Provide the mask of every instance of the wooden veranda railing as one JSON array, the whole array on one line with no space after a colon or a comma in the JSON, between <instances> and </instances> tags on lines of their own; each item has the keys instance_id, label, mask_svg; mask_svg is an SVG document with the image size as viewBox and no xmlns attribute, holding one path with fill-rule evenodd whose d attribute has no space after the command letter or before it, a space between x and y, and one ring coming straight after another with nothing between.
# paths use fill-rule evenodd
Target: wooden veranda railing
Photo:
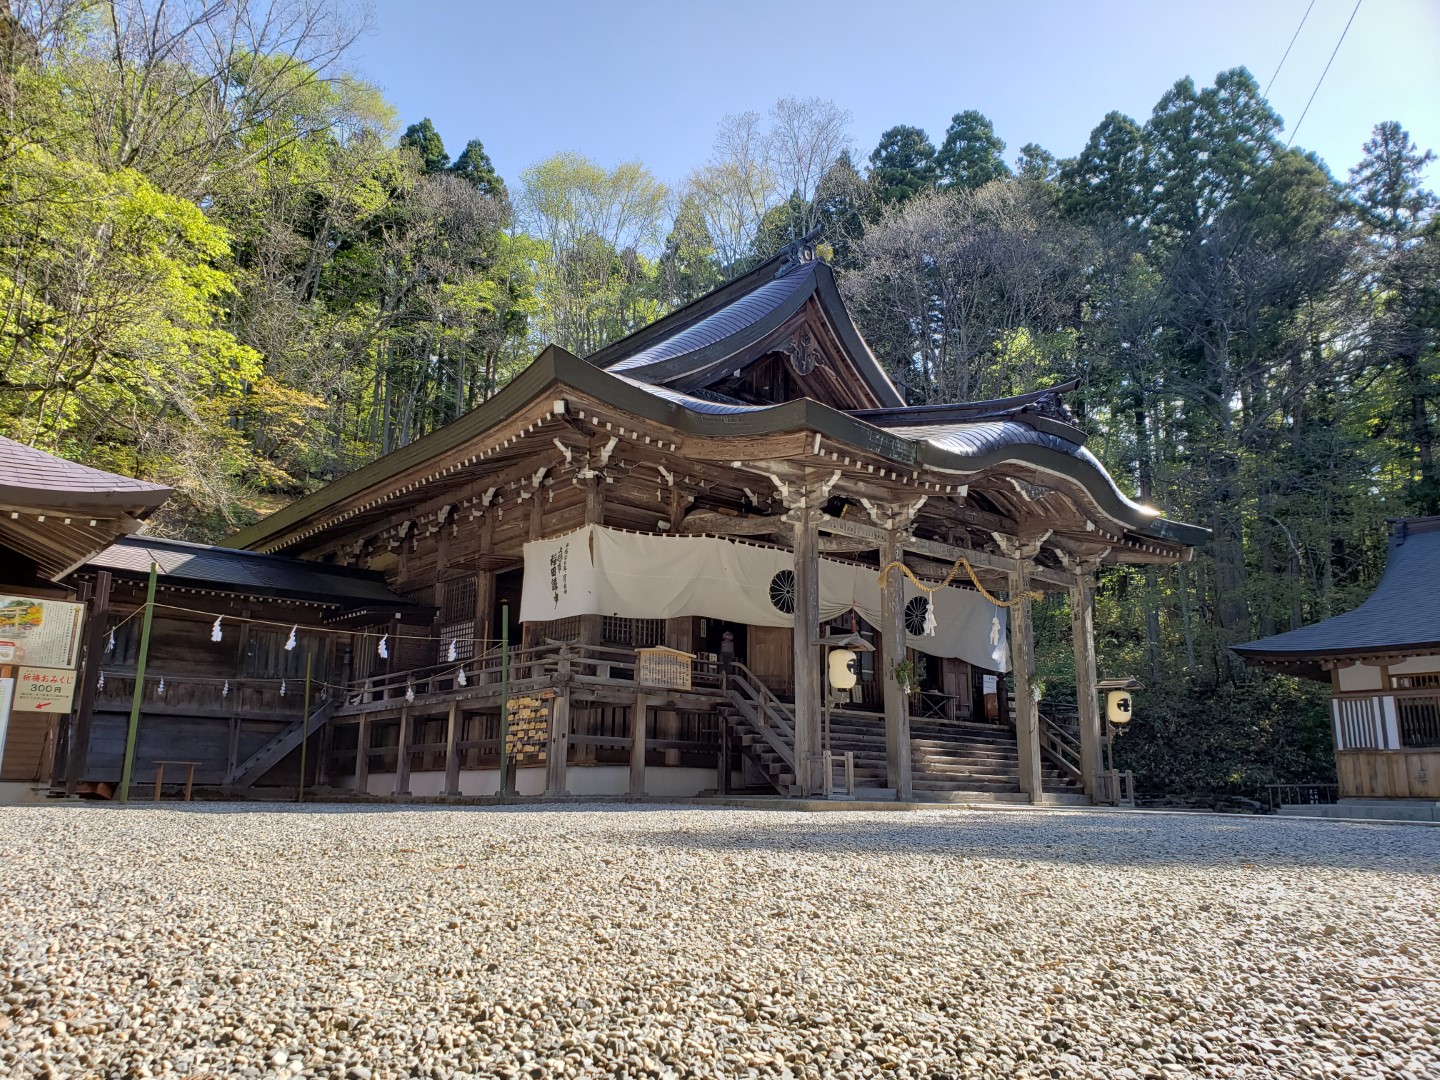
<instances>
[{"instance_id":1,"label":"wooden veranda railing","mask_svg":"<svg viewBox=\"0 0 1440 1080\"><path fill-rule=\"evenodd\" d=\"M354 681L345 688L339 710L380 702L399 702L439 695L451 695L487 687L500 687L504 674L500 650L493 649L475 658L425 666ZM636 681L637 656L635 650L596 645L549 643L534 647L509 651L509 681L512 689L524 689L563 674L579 685L639 685ZM722 692L722 676L716 664L695 663L689 693L719 697Z\"/></svg>"}]
</instances>

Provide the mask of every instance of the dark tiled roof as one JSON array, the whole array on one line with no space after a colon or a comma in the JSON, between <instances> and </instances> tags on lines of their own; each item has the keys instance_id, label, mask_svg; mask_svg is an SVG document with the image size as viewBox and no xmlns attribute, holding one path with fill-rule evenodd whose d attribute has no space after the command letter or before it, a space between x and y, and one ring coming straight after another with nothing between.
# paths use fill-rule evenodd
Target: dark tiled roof
<instances>
[{"instance_id":1,"label":"dark tiled roof","mask_svg":"<svg viewBox=\"0 0 1440 1080\"><path fill-rule=\"evenodd\" d=\"M88 510L106 508L151 510L163 503L171 492L170 488L107 472L51 455L0 435L0 501L25 507Z\"/></svg>"},{"instance_id":2,"label":"dark tiled roof","mask_svg":"<svg viewBox=\"0 0 1440 1080\"><path fill-rule=\"evenodd\" d=\"M813 288L813 274L817 263L808 263L783 276L769 281L671 336L662 338L608 366L612 373L634 375L643 379L647 371L666 363L698 352L740 334L787 305L787 301Z\"/></svg>"},{"instance_id":3,"label":"dark tiled roof","mask_svg":"<svg viewBox=\"0 0 1440 1080\"><path fill-rule=\"evenodd\" d=\"M1360 606L1351 611L1307 627L1233 647L1245 659L1275 661L1440 649L1440 517L1402 519L1394 523L1386 567L1374 591Z\"/></svg>"},{"instance_id":4,"label":"dark tiled roof","mask_svg":"<svg viewBox=\"0 0 1440 1080\"><path fill-rule=\"evenodd\" d=\"M416 605L392 592L379 573L311 562L288 557L145 536L122 537L86 564L90 567L132 576L147 576L152 561L160 567L160 579L173 584L248 595L326 601L340 608L375 606L399 611Z\"/></svg>"}]
</instances>

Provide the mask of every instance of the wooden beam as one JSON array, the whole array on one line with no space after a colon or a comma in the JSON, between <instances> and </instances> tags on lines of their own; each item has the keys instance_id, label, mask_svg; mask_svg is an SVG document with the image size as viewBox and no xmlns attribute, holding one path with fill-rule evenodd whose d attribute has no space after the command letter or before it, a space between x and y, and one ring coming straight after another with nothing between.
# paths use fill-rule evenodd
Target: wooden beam
<instances>
[{"instance_id":1,"label":"wooden beam","mask_svg":"<svg viewBox=\"0 0 1440 1080\"><path fill-rule=\"evenodd\" d=\"M815 646L819 623L819 559L817 526L822 513L814 503L816 493L809 487L793 513L797 519L793 527L793 545L796 583L793 640L793 665L795 688L795 746L797 782L802 798L820 793L821 713L822 690L820 683L821 649Z\"/></svg>"},{"instance_id":2,"label":"wooden beam","mask_svg":"<svg viewBox=\"0 0 1440 1080\"><path fill-rule=\"evenodd\" d=\"M359 795L368 795L369 759L369 743L371 736L369 715L361 713L357 727L357 739L355 773L355 792Z\"/></svg>"},{"instance_id":3,"label":"wooden beam","mask_svg":"<svg viewBox=\"0 0 1440 1080\"><path fill-rule=\"evenodd\" d=\"M410 794L409 789L410 771L409 748L412 724L411 709L402 707L400 714L397 748L397 758L394 794L398 796Z\"/></svg>"},{"instance_id":4,"label":"wooden beam","mask_svg":"<svg viewBox=\"0 0 1440 1080\"><path fill-rule=\"evenodd\" d=\"M789 534L790 528L781 516L763 517L745 517L733 516L712 511L697 511L685 517L679 531L684 534L708 534L730 536L747 536Z\"/></svg>"},{"instance_id":5,"label":"wooden beam","mask_svg":"<svg viewBox=\"0 0 1440 1080\"><path fill-rule=\"evenodd\" d=\"M460 794L459 781L460 763L457 747L460 712L458 700L452 700L448 711L445 748L445 783L444 794L452 796Z\"/></svg>"},{"instance_id":6,"label":"wooden beam","mask_svg":"<svg viewBox=\"0 0 1440 1080\"><path fill-rule=\"evenodd\" d=\"M546 774L546 795L554 797L568 794L567 785L568 756L570 727L570 693L568 687L561 686L551 704L550 728L547 743Z\"/></svg>"},{"instance_id":7,"label":"wooden beam","mask_svg":"<svg viewBox=\"0 0 1440 1080\"><path fill-rule=\"evenodd\" d=\"M881 652L887 772L887 784L895 789L899 800L908 801L913 798L913 790L908 699L894 673L895 665L906 657L906 643L904 621L904 575L897 571L886 575L881 586ZM881 549L881 566L902 560L901 528L891 528L886 531L886 543Z\"/></svg>"},{"instance_id":8,"label":"wooden beam","mask_svg":"<svg viewBox=\"0 0 1440 1080\"><path fill-rule=\"evenodd\" d=\"M1009 635L1014 693L1015 725L1019 763L1019 785L1033 803L1043 802L1044 797L1041 779L1041 762L1037 704L1033 697L1034 655L1031 615L1031 601L1026 594L1030 586L1025 559L1017 559L1017 568L1010 576L1010 597L1021 597L1020 603L1009 609Z\"/></svg>"},{"instance_id":9,"label":"wooden beam","mask_svg":"<svg viewBox=\"0 0 1440 1080\"><path fill-rule=\"evenodd\" d=\"M902 542L905 550L951 563L963 556L978 570L983 568L1011 575L1016 569L1017 561L1013 558L907 535ZM885 543L885 529L873 524L822 515L819 525L820 532L868 540L878 549ZM1036 565L1030 562L1028 574L1032 581L1067 589L1076 583L1075 574Z\"/></svg>"},{"instance_id":10,"label":"wooden beam","mask_svg":"<svg viewBox=\"0 0 1440 1080\"><path fill-rule=\"evenodd\" d=\"M1081 575L1081 582L1069 591L1073 653L1076 672L1076 689L1080 728L1082 782L1086 793L1094 798L1098 791L1101 729L1097 683L1098 679L1094 637L1094 588L1088 575Z\"/></svg>"},{"instance_id":11,"label":"wooden beam","mask_svg":"<svg viewBox=\"0 0 1440 1080\"><path fill-rule=\"evenodd\" d=\"M629 777L629 795L637 797L645 795L645 782L646 724L650 700L646 694L642 693L635 696L631 711L632 731Z\"/></svg>"},{"instance_id":12,"label":"wooden beam","mask_svg":"<svg viewBox=\"0 0 1440 1080\"><path fill-rule=\"evenodd\" d=\"M103 650L108 632L107 617L111 602L112 578L110 571L102 570L97 572L92 593L86 636L85 655L80 701L70 730L65 771L65 790L68 797L76 795L76 787L87 767L89 743L96 698L98 694L98 677L103 664Z\"/></svg>"}]
</instances>

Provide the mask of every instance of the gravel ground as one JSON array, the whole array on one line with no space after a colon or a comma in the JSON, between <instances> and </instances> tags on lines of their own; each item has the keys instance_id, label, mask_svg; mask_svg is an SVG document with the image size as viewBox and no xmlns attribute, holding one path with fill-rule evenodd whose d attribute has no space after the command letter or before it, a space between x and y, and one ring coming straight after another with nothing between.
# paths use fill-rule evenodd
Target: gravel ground
<instances>
[{"instance_id":1,"label":"gravel ground","mask_svg":"<svg viewBox=\"0 0 1440 1080\"><path fill-rule=\"evenodd\" d=\"M379 1077L737 1076L858 1077L1440 1077L1440 829L1183 815L958 811L805 814L696 808L416 809L312 807L293 810L194 804L193 808L40 807L0 809L0 1076Z\"/></svg>"}]
</instances>

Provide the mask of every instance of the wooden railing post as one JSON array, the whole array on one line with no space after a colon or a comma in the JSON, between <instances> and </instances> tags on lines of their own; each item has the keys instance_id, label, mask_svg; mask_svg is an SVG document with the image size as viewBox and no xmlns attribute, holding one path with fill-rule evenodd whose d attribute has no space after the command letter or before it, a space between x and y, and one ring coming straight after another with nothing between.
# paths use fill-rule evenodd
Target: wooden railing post
<instances>
[{"instance_id":1,"label":"wooden railing post","mask_svg":"<svg viewBox=\"0 0 1440 1080\"><path fill-rule=\"evenodd\" d=\"M410 767L410 757L408 747L410 742L411 720L411 711L407 708L402 708L400 714L394 794L398 796L409 795Z\"/></svg>"},{"instance_id":2,"label":"wooden railing post","mask_svg":"<svg viewBox=\"0 0 1440 1080\"><path fill-rule=\"evenodd\" d=\"M632 711L632 734L629 779L629 795L638 797L645 795L646 747L646 726L650 698L642 692L636 696Z\"/></svg>"},{"instance_id":3,"label":"wooden railing post","mask_svg":"<svg viewBox=\"0 0 1440 1080\"><path fill-rule=\"evenodd\" d=\"M355 792L360 795L368 795L370 725L368 714L361 713L357 727L357 741L355 771Z\"/></svg>"},{"instance_id":4,"label":"wooden railing post","mask_svg":"<svg viewBox=\"0 0 1440 1080\"><path fill-rule=\"evenodd\" d=\"M458 699L450 702L447 720L445 756L445 782L444 795L457 797L460 793L459 781L460 763L457 750L458 732L460 717L460 708Z\"/></svg>"},{"instance_id":5,"label":"wooden railing post","mask_svg":"<svg viewBox=\"0 0 1440 1080\"><path fill-rule=\"evenodd\" d=\"M568 752L570 724L570 689L566 686L561 686L552 702L546 765L546 795L554 797L567 794ZM561 661L568 668L569 661L567 657Z\"/></svg>"}]
</instances>

